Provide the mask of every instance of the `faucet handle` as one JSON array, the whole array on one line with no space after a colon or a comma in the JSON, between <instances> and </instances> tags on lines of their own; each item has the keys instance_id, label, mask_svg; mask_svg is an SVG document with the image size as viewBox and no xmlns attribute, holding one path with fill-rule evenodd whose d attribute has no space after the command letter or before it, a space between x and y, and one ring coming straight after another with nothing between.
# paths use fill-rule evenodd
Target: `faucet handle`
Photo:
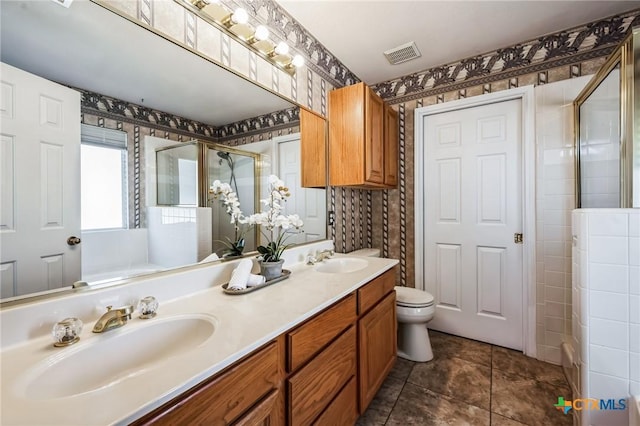
<instances>
[{"instance_id":1,"label":"faucet handle","mask_svg":"<svg viewBox=\"0 0 640 426\"><path fill-rule=\"evenodd\" d=\"M83 322L77 318L67 318L55 324L52 330L52 334L55 340L54 347L62 347L71 345L79 341L80 337L79 337L83 327Z\"/></svg>"},{"instance_id":2,"label":"faucet handle","mask_svg":"<svg viewBox=\"0 0 640 426\"><path fill-rule=\"evenodd\" d=\"M156 315L159 304L155 297L151 296L146 296L138 302L137 308L141 315L140 314L139 318L144 319L149 319L155 317Z\"/></svg>"}]
</instances>

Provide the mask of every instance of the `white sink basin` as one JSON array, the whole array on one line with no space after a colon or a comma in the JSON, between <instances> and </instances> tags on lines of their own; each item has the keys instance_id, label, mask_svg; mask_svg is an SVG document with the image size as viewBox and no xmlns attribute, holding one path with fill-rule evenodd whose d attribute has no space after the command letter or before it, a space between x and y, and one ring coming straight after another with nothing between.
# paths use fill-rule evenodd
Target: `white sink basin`
<instances>
[{"instance_id":1,"label":"white sink basin","mask_svg":"<svg viewBox=\"0 0 640 426\"><path fill-rule=\"evenodd\" d=\"M90 341L81 341L74 347L65 348L33 368L26 371L21 381L25 398L47 399L68 397L95 391L114 385L128 378L142 374L153 366L190 351L204 343L215 333L216 321L213 317L190 315L186 316L152 319L142 326L134 327L133 322L142 321L135 318L121 328L92 336Z\"/></svg>"},{"instance_id":2,"label":"white sink basin","mask_svg":"<svg viewBox=\"0 0 640 426\"><path fill-rule=\"evenodd\" d=\"M324 273L349 273L361 270L368 266L368 262L366 260L357 258L335 258L333 259L328 259L321 263L316 265L315 268L316 271Z\"/></svg>"}]
</instances>

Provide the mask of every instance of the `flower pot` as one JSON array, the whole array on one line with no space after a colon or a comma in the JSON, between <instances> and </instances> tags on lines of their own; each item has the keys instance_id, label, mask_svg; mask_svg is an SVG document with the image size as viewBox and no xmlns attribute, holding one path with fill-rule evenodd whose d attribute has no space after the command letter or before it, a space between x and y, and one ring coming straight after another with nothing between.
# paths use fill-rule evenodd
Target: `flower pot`
<instances>
[{"instance_id":1,"label":"flower pot","mask_svg":"<svg viewBox=\"0 0 640 426\"><path fill-rule=\"evenodd\" d=\"M260 274L265 277L265 280L268 281L273 279L278 278L282 275L282 269L284 261L282 258L278 261L274 262L267 262L261 261L259 262L260 266Z\"/></svg>"}]
</instances>

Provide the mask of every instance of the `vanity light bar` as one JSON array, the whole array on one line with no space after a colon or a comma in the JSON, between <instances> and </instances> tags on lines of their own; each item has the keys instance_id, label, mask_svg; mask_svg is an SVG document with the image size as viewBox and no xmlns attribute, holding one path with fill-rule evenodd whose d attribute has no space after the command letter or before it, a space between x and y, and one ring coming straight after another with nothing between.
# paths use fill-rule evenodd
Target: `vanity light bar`
<instances>
[{"instance_id":1,"label":"vanity light bar","mask_svg":"<svg viewBox=\"0 0 640 426\"><path fill-rule=\"evenodd\" d=\"M297 69L305 64L304 58L298 54L292 56L289 52L289 45L283 41L276 44L269 39L269 29L261 24L255 27L248 23L249 19L247 11L242 8L237 8L233 12L217 0L182 0L186 7L204 20L215 26L231 36L235 40L257 53L262 57L289 74L294 75Z\"/></svg>"}]
</instances>

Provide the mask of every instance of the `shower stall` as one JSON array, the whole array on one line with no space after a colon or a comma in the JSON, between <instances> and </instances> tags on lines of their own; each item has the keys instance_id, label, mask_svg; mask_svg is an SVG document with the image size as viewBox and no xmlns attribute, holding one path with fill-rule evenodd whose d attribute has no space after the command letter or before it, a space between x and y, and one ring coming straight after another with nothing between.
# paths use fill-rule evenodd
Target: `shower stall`
<instances>
[{"instance_id":1,"label":"shower stall","mask_svg":"<svg viewBox=\"0 0 640 426\"><path fill-rule=\"evenodd\" d=\"M576 146L576 204L578 208L640 208L640 27L635 27L606 62L574 102Z\"/></svg>"},{"instance_id":2,"label":"shower stall","mask_svg":"<svg viewBox=\"0 0 640 426\"><path fill-rule=\"evenodd\" d=\"M637 402L640 397L640 284L638 274L640 255L640 28L633 28L574 102L575 121L576 187L577 208L572 214L572 282L571 307L572 340L563 344L563 364L575 398L619 402L623 409L573 410L574 424L600 426L637 425L640 412Z\"/></svg>"},{"instance_id":3,"label":"shower stall","mask_svg":"<svg viewBox=\"0 0 640 426\"><path fill-rule=\"evenodd\" d=\"M208 193L208 189L215 180L228 183L233 191L237 194L240 204L240 208L245 216L252 214L259 211L260 165L260 155L220 144L203 144L203 154L205 167L203 179L207 184L200 195L205 197L204 205L211 207L213 211L212 217L213 243L212 251L219 255L223 254L226 247L224 242L233 241L237 238L235 227L221 202L211 197ZM245 252L255 251L257 247L257 229L253 228L244 234L245 242ZM246 225L241 225L241 231L246 230Z\"/></svg>"}]
</instances>

